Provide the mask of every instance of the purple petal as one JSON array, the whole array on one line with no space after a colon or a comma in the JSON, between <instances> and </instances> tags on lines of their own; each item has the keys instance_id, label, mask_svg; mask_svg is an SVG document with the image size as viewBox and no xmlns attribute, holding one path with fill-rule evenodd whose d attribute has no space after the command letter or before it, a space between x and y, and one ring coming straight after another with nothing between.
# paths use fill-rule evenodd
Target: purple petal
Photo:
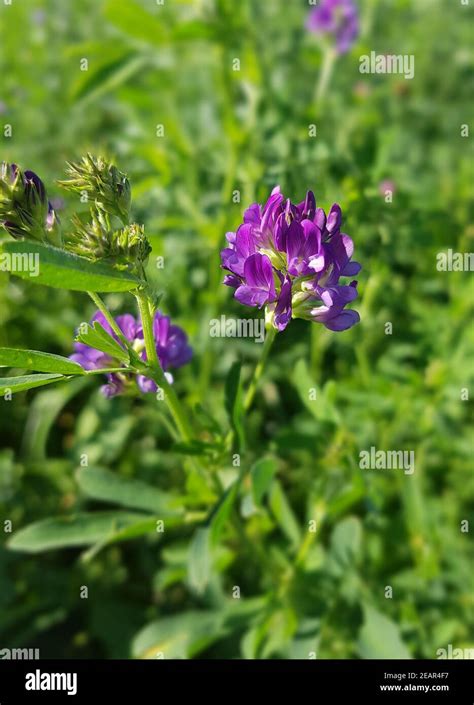
<instances>
[{"instance_id":1,"label":"purple petal","mask_svg":"<svg viewBox=\"0 0 474 705\"><path fill-rule=\"evenodd\" d=\"M329 233L332 233L339 230L341 223L342 217L342 213L339 204L334 203L331 208L327 218L326 228Z\"/></svg>"},{"instance_id":2,"label":"purple petal","mask_svg":"<svg viewBox=\"0 0 474 705\"><path fill-rule=\"evenodd\" d=\"M239 287L242 283L242 280L238 277L234 275L226 275L224 278L223 283L228 286L235 288Z\"/></svg>"},{"instance_id":3,"label":"purple petal","mask_svg":"<svg viewBox=\"0 0 474 705\"><path fill-rule=\"evenodd\" d=\"M137 327L137 323L134 317L130 314L124 314L116 318L116 321L119 327L126 338L132 343L136 336Z\"/></svg>"},{"instance_id":4,"label":"purple petal","mask_svg":"<svg viewBox=\"0 0 474 705\"><path fill-rule=\"evenodd\" d=\"M357 262L353 261L354 262L348 262L341 272L342 277L343 276L355 276L359 273L361 269L361 265Z\"/></svg>"},{"instance_id":5,"label":"purple petal","mask_svg":"<svg viewBox=\"0 0 474 705\"><path fill-rule=\"evenodd\" d=\"M157 347L161 347L166 348L170 327L170 318L159 311L157 311L154 318L153 329L154 336Z\"/></svg>"},{"instance_id":6,"label":"purple petal","mask_svg":"<svg viewBox=\"0 0 474 705\"><path fill-rule=\"evenodd\" d=\"M290 321L292 314L292 285L289 277L287 277L282 284L280 294L275 308L274 319L275 327L280 331L284 330Z\"/></svg>"},{"instance_id":7,"label":"purple petal","mask_svg":"<svg viewBox=\"0 0 474 705\"><path fill-rule=\"evenodd\" d=\"M142 375L137 375L137 383L140 389L144 393L155 393L158 389L156 383L152 380Z\"/></svg>"},{"instance_id":8,"label":"purple petal","mask_svg":"<svg viewBox=\"0 0 474 705\"><path fill-rule=\"evenodd\" d=\"M248 223L257 227L260 223L261 217L261 208L258 203L254 203L245 210L243 219L244 223Z\"/></svg>"},{"instance_id":9,"label":"purple petal","mask_svg":"<svg viewBox=\"0 0 474 705\"><path fill-rule=\"evenodd\" d=\"M360 316L356 311L352 310L343 311L335 317L328 321L324 322L325 327L330 330L338 332L349 329L360 321Z\"/></svg>"},{"instance_id":10,"label":"purple petal","mask_svg":"<svg viewBox=\"0 0 474 705\"><path fill-rule=\"evenodd\" d=\"M261 307L266 304L275 300L275 288L272 265L268 257L259 253L255 253L246 260L244 268L244 278L245 284L237 289L235 296L238 300L247 305Z\"/></svg>"},{"instance_id":11,"label":"purple petal","mask_svg":"<svg viewBox=\"0 0 474 705\"><path fill-rule=\"evenodd\" d=\"M124 385L122 381L118 376L114 374L107 375L108 383L100 388L101 393L107 398L111 398L119 394L123 391Z\"/></svg>"}]
</instances>

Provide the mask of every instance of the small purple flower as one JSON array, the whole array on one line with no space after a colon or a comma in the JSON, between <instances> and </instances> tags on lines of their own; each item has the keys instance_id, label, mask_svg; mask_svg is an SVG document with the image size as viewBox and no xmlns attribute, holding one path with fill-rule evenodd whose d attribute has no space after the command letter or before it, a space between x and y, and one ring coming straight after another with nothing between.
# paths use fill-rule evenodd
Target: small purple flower
<instances>
[{"instance_id":1,"label":"small purple flower","mask_svg":"<svg viewBox=\"0 0 474 705\"><path fill-rule=\"evenodd\" d=\"M337 52L341 54L345 53L349 50L359 34L359 23L357 6L353 0L320 0L317 6L312 9L309 14L306 22L306 26L308 30L317 34L328 35L332 35L335 41Z\"/></svg>"},{"instance_id":2,"label":"small purple flower","mask_svg":"<svg viewBox=\"0 0 474 705\"><path fill-rule=\"evenodd\" d=\"M349 328L359 321L358 312L346 310L345 306L357 297L357 281L351 281L348 285L340 282L340 277L353 277L361 270L360 265L352 260L354 247L352 239L341 231L342 214L339 204L333 204L328 214L321 208L317 208L313 192L308 191L303 202L296 204L285 198L277 185L273 190L265 205L253 204L244 212L244 220L235 233L227 233L228 246L221 251L222 266L227 272L223 283L235 289L235 299L246 305L261 308L265 306L267 319L277 330L284 330L292 317L323 323L330 330L340 331Z\"/></svg>"},{"instance_id":3,"label":"small purple flower","mask_svg":"<svg viewBox=\"0 0 474 705\"><path fill-rule=\"evenodd\" d=\"M171 324L169 317L157 311L154 318L153 329L157 354L162 368L168 381L172 384L173 378L168 369L173 368L179 368L191 360L193 353L192 349L189 345L185 332L178 326ZM69 358L78 363L86 370L117 368L120 364L108 355L81 342L74 342L74 352ZM130 314L125 314L116 318L116 322L123 334L144 362L146 360L145 344L141 323ZM116 372L107 374L108 383L100 388L105 397L112 397L123 392L133 379L124 367L124 372ZM141 391L145 393L157 391L158 387L154 381L142 375L137 375L137 383ZM114 339L119 340L102 313L98 310L91 319L91 325L97 321Z\"/></svg>"}]
</instances>

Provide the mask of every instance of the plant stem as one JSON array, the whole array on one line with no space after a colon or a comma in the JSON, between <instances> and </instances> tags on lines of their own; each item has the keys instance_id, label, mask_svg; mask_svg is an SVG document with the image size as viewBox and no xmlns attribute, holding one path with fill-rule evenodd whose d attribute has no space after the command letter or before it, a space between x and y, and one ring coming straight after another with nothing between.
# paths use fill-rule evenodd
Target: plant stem
<instances>
[{"instance_id":1,"label":"plant stem","mask_svg":"<svg viewBox=\"0 0 474 705\"><path fill-rule=\"evenodd\" d=\"M89 296L97 307L101 312L120 341L126 350L130 348L129 342L126 338L112 315L107 308L105 304L99 296L94 292L87 292Z\"/></svg>"},{"instance_id":2,"label":"plant stem","mask_svg":"<svg viewBox=\"0 0 474 705\"><path fill-rule=\"evenodd\" d=\"M318 82L316 86L314 100L315 103L318 107L325 94L337 55L337 53L333 47L329 46L325 48L324 53L323 60Z\"/></svg>"},{"instance_id":3,"label":"plant stem","mask_svg":"<svg viewBox=\"0 0 474 705\"><path fill-rule=\"evenodd\" d=\"M261 356L258 363L255 368L253 376L244 399L244 410L247 412L251 405L260 380L263 373L265 364L277 332L276 328L272 325L267 331Z\"/></svg>"},{"instance_id":4,"label":"plant stem","mask_svg":"<svg viewBox=\"0 0 474 705\"><path fill-rule=\"evenodd\" d=\"M142 323L147 358L147 362L149 369L146 373L164 392L164 398L178 430L183 441L188 442L193 439L193 432L187 416L174 390L166 378L159 361L153 331L153 319L148 298L143 292L138 292L136 295Z\"/></svg>"},{"instance_id":5,"label":"plant stem","mask_svg":"<svg viewBox=\"0 0 474 705\"><path fill-rule=\"evenodd\" d=\"M128 367L127 368L123 367L108 367L89 370L84 371L87 376L94 375L105 374L118 373L124 373L132 371L132 372L136 371L132 368Z\"/></svg>"}]
</instances>

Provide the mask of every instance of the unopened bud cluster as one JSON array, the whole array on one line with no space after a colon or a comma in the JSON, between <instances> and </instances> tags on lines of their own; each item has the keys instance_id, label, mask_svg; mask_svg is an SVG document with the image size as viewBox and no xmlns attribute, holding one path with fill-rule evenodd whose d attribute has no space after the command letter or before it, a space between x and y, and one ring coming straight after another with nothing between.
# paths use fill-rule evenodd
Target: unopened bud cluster
<instances>
[{"instance_id":1,"label":"unopened bud cluster","mask_svg":"<svg viewBox=\"0 0 474 705\"><path fill-rule=\"evenodd\" d=\"M33 171L20 169L17 165L4 162L1 166L0 177L0 222L8 233L15 239L25 239L48 243L57 246L61 246L61 236L58 219L54 210L48 200L46 190L43 182Z\"/></svg>"}]
</instances>

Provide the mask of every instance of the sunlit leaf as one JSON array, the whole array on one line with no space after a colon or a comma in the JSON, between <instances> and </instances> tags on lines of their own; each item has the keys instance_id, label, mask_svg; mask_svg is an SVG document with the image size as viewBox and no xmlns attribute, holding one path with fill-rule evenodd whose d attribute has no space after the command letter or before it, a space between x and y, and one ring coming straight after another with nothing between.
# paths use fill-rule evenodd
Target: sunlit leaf
<instances>
[{"instance_id":1,"label":"sunlit leaf","mask_svg":"<svg viewBox=\"0 0 474 705\"><path fill-rule=\"evenodd\" d=\"M64 375L83 375L86 373L81 366L75 362L61 356L43 352L31 350L23 350L8 348L0 348L0 367L13 367L48 373L58 373Z\"/></svg>"},{"instance_id":2,"label":"sunlit leaf","mask_svg":"<svg viewBox=\"0 0 474 705\"><path fill-rule=\"evenodd\" d=\"M117 270L105 264L94 262L62 250L30 241L9 241L2 243L2 251L10 257L2 264L13 274L36 284L42 284L50 287L80 291L107 292L115 292L126 291L137 288L140 284L140 280L128 273ZM13 258L23 258L33 256L38 258L39 267L38 276L32 276L29 267L18 267Z\"/></svg>"}]
</instances>

